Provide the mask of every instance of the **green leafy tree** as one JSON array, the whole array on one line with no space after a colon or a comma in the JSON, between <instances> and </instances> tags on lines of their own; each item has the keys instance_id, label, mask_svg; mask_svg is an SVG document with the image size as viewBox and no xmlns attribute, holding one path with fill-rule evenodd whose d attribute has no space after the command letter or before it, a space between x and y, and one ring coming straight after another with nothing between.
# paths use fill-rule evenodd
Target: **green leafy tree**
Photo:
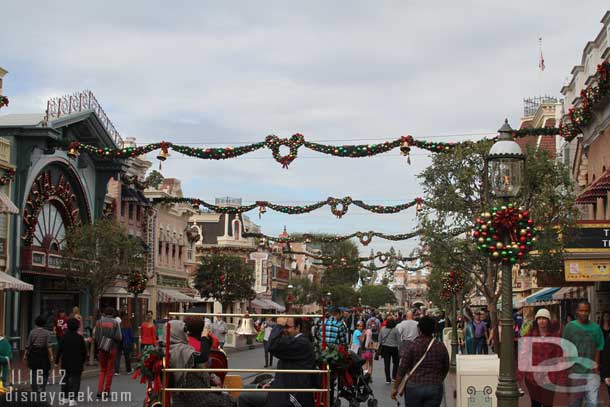
<instances>
[{"instance_id":1,"label":"green leafy tree","mask_svg":"<svg viewBox=\"0 0 610 407\"><path fill-rule=\"evenodd\" d=\"M359 290L358 294L361 298L362 305L370 306L376 308L380 307L387 304L393 305L397 303L396 297L392 291L388 287L384 285L368 285L363 287Z\"/></svg>"},{"instance_id":2,"label":"green leafy tree","mask_svg":"<svg viewBox=\"0 0 610 407\"><path fill-rule=\"evenodd\" d=\"M330 287L343 284L354 285L357 283L360 270L360 262L358 262L359 253L358 248L352 240L345 241L328 243L321 243L321 249L324 256L331 256L334 260L326 269L322 278L322 285Z\"/></svg>"},{"instance_id":3,"label":"green leafy tree","mask_svg":"<svg viewBox=\"0 0 610 407\"><path fill-rule=\"evenodd\" d=\"M294 298L294 304L300 306L313 304L315 303L319 303L322 296L322 290L320 285L311 281L309 278L304 277L300 278L294 279L290 282L293 286L292 294Z\"/></svg>"},{"instance_id":4,"label":"green leafy tree","mask_svg":"<svg viewBox=\"0 0 610 407\"><path fill-rule=\"evenodd\" d=\"M148 176L145 181L149 186L153 188L158 189L160 185L163 181L164 180L164 176L158 171L157 170L153 170Z\"/></svg>"},{"instance_id":5,"label":"green leafy tree","mask_svg":"<svg viewBox=\"0 0 610 407\"><path fill-rule=\"evenodd\" d=\"M256 294L252 288L254 282L254 268L252 264L246 263L242 257L216 253L204 257L195 276L194 284L196 289L200 292L202 298L213 298L222 304L224 311L232 302L248 300Z\"/></svg>"},{"instance_id":6,"label":"green leafy tree","mask_svg":"<svg viewBox=\"0 0 610 407\"><path fill-rule=\"evenodd\" d=\"M330 292L332 296L332 306L337 306L352 307L357 305L358 299L357 301L358 296L352 285L344 284L340 284L329 287L327 290L323 288L324 292Z\"/></svg>"},{"instance_id":7,"label":"green leafy tree","mask_svg":"<svg viewBox=\"0 0 610 407\"><path fill-rule=\"evenodd\" d=\"M389 251L390 256L387 261L387 267L383 275L383 282L382 284L386 285L390 282L394 280L394 275L398 267L397 253L393 246L392 246Z\"/></svg>"},{"instance_id":8,"label":"green leafy tree","mask_svg":"<svg viewBox=\"0 0 610 407\"><path fill-rule=\"evenodd\" d=\"M129 235L124 227L114 221L106 219L100 219L92 224L86 224L70 228L66 232L64 245L61 250L61 269L70 278L76 280L79 285L87 288L87 292L95 306L99 306L99 300L103 293L113 286L115 281L122 278L127 279L134 270L142 270L145 266L144 256L145 252L141 242Z\"/></svg>"},{"instance_id":9,"label":"green leafy tree","mask_svg":"<svg viewBox=\"0 0 610 407\"><path fill-rule=\"evenodd\" d=\"M487 299L493 326L497 328L497 305L501 292L498 264L491 262L476 250L475 244L463 235L456 237L459 233L472 228L474 219L491 208L503 203L491 201L483 174L486 170L485 157L491 145L490 141L467 145L460 145L448 152L434 155L432 164L419 175L425 195L426 206L421 214L422 239L432 270L430 290L435 297L437 277L446 272L449 266L465 271L477 290ZM525 168L523 191L516 203L528 209L537 226L543 229L541 235L548 237L538 239L535 248L538 254L529 256L529 265L523 265L541 275L559 276L562 270L563 248L561 240L551 238L558 232L563 234L568 233L576 218L573 186L568 169L559 162L550 157L546 151L526 149L527 160Z\"/></svg>"}]
</instances>

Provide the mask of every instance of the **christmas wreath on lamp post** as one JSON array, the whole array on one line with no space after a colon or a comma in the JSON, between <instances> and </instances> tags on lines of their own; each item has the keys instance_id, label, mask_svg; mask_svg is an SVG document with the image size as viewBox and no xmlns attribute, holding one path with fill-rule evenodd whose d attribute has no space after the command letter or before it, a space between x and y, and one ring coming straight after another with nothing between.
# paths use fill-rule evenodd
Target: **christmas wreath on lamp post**
<instances>
[{"instance_id":1,"label":"christmas wreath on lamp post","mask_svg":"<svg viewBox=\"0 0 610 407\"><path fill-rule=\"evenodd\" d=\"M135 296L142 294L146 288L148 280L145 272L141 271L134 271L128 276L127 287L127 291Z\"/></svg>"}]
</instances>

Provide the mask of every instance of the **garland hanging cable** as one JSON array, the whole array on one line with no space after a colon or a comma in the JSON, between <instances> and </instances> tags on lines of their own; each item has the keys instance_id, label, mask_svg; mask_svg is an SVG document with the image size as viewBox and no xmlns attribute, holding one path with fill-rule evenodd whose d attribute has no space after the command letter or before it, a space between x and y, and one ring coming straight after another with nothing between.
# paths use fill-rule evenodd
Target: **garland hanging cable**
<instances>
[{"instance_id":1,"label":"garland hanging cable","mask_svg":"<svg viewBox=\"0 0 610 407\"><path fill-rule=\"evenodd\" d=\"M180 145L165 141L136 147L125 147L118 149L99 147L75 141L67 143L60 143L60 147L68 151L68 156L75 159L82 151L108 159L121 159L143 155L156 150L161 150L156 158L161 161L165 161L169 155L169 149L187 156L203 159L221 160L238 157L261 149L265 147L272 151L273 158L286 169L297 157L299 148L304 147L323 154L341 157L358 158L369 157L388 152L396 148L400 148L401 154L409 158L410 148L415 147L437 153L447 152L460 145L470 145L495 140L486 138L475 141L451 142L438 142L416 139L409 135L379 143L352 145L329 145L306 141L302 134L298 133L290 137L281 139L274 135L268 135L264 141L236 147L203 148ZM523 129L515 131L514 137L522 137L533 135L561 135L567 138L572 136L567 124L563 123L563 127L555 128L541 128ZM592 90L583 91L586 95L590 95L591 103L607 93L608 86L606 82ZM577 110L571 109L572 124L578 125L583 124L586 117L590 116L589 110ZM283 156L279 151L282 146L287 147L290 151Z\"/></svg>"},{"instance_id":2,"label":"garland hanging cable","mask_svg":"<svg viewBox=\"0 0 610 407\"><path fill-rule=\"evenodd\" d=\"M365 232L358 231L349 235L337 236L323 236L308 234L304 234L297 237L280 237L268 236L261 233L244 232L242 236L246 238L257 238L272 242L281 243L303 242L308 243L313 241L329 243L347 240L357 237L361 244L366 246L371 242L373 237L378 237L385 240L398 241L407 240L419 235L420 231L411 232L406 234L391 235L373 231Z\"/></svg>"},{"instance_id":3,"label":"garland hanging cable","mask_svg":"<svg viewBox=\"0 0 610 407\"><path fill-rule=\"evenodd\" d=\"M250 211L258 207L259 209L259 217L266 212L267 208L286 214L292 215L309 213L324 206L330 206L332 213L339 218L346 214L350 205L352 204L370 212L381 214L392 214L400 212L414 206L418 212L423 208L423 198L417 198L409 202L397 205L388 206L378 205L369 205L360 200L353 200L350 196L342 198L329 197L324 201L320 201L310 205L297 206L282 205L276 204L266 201L257 201L253 204L236 206L224 206L214 205L200 199L194 198L170 197L152 198L152 204L163 204L187 203L196 208L202 206L212 211L219 213L223 213L238 214Z\"/></svg>"}]
</instances>

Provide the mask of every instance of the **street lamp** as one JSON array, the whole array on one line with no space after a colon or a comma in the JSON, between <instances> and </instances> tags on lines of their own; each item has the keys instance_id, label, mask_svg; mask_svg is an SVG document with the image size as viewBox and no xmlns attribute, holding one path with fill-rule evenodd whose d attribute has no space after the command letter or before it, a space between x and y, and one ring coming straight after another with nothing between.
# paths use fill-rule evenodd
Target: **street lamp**
<instances>
[{"instance_id":1,"label":"street lamp","mask_svg":"<svg viewBox=\"0 0 610 407\"><path fill-rule=\"evenodd\" d=\"M486 159L492 195L497 198L501 198L506 202L517 196L521 188L525 157L520 147L513 139L513 130L506 119L504 125L498 130L499 136L491 148ZM502 261L502 297L501 326L502 330L500 348L500 367L499 380L496 393L499 407L518 407L519 390L516 379L513 341L514 337L512 318L512 264ZM504 244L510 244L510 235L505 232L502 237Z\"/></svg>"}]
</instances>

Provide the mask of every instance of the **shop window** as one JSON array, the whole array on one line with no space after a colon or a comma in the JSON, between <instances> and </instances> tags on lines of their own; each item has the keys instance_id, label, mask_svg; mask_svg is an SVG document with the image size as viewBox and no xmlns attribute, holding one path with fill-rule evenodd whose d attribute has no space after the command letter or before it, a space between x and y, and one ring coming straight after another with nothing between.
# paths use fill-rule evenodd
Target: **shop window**
<instances>
[{"instance_id":1,"label":"shop window","mask_svg":"<svg viewBox=\"0 0 610 407\"><path fill-rule=\"evenodd\" d=\"M141 209L138 205L136 208L136 220L139 221L141 220Z\"/></svg>"}]
</instances>

